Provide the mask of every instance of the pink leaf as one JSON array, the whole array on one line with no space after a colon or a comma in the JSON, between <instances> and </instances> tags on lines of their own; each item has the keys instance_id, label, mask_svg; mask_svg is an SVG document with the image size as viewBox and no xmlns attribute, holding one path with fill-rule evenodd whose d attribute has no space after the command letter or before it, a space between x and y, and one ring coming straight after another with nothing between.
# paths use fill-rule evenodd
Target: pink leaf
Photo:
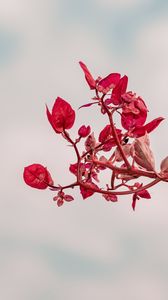
<instances>
[{"instance_id":1,"label":"pink leaf","mask_svg":"<svg viewBox=\"0 0 168 300\"><path fill-rule=\"evenodd\" d=\"M96 145L96 140L94 136L94 133L93 133L89 135L85 141L85 147L86 151L89 151L94 149Z\"/></svg>"},{"instance_id":2,"label":"pink leaf","mask_svg":"<svg viewBox=\"0 0 168 300\"><path fill-rule=\"evenodd\" d=\"M168 155L167 157L163 159L160 166L162 174L163 173L168 173Z\"/></svg>"},{"instance_id":3,"label":"pink leaf","mask_svg":"<svg viewBox=\"0 0 168 300\"><path fill-rule=\"evenodd\" d=\"M135 139L135 141L133 144L132 151L131 155L132 155L136 163L142 167L149 171L153 171L155 168L155 163L153 154L149 146L150 145L149 140L147 133L146 132L145 136Z\"/></svg>"},{"instance_id":4,"label":"pink leaf","mask_svg":"<svg viewBox=\"0 0 168 300\"><path fill-rule=\"evenodd\" d=\"M127 145L123 145L122 148L125 155L125 157L129 158L128 157L130 156L130 152L132 145L133 144L125 144ZM115 159L117 162L121 162L123 159L123 158L119 150L117 149L119 148L116 149L114 155L115 153Z\"/></svg>"}]
</instances>

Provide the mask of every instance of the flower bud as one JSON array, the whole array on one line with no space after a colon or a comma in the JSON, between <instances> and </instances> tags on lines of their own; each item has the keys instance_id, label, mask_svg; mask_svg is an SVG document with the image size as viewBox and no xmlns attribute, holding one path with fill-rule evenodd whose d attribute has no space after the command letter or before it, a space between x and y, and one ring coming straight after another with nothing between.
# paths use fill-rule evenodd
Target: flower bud
<instances>
[{"instance_id":1,"label":"flower bud","mask_svg":"<svg viewBox=\"0 0 168 300\"><path fill-rule=\"evenodd\" d=\"M87 126L87 127L84 125L83 125L79 128L78 133L78 135L82 138L83 138L89 135L91 131L91 130L90 126Z\"/></svg>"}]
</instances>

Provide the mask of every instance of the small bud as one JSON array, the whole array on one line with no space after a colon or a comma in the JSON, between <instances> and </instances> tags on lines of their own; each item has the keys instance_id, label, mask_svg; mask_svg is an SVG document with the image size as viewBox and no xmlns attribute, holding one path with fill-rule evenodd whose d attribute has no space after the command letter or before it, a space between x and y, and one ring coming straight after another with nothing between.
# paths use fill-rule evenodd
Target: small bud
<instances>
[{"instance_id":1,"label":"small bud","mask_svg":"<svg viewBox=\"0 0 168 300\"><path fill-rule=\"evenodd\" d=\"M82 138L83 138L89 135L91 131L91 130L90 126L87 126L87 127L84 125L83 125L79 128L78 133L78 135Z\"/></svg>"}]
</instances>

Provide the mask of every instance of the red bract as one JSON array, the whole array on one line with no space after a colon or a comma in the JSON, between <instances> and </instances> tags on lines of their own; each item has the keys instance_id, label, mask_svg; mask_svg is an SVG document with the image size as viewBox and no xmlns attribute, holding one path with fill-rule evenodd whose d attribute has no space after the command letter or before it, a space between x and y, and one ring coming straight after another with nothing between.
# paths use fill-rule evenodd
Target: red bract
<instances>
[{"instance_id":1,"label":"red bract","mask_svg":"<svg viewBox=\"0 0 168 300\"><path fill-rule=\"evenodd\" d=\"M69 103L59 97L56 100L52 109L52 113L49 112L48 107L46 107L47 109L47 116L50 123L56 133L62 133L65 129L69 129L73 126L75 119L75 111L74 111Z\"/></svg>"},{"instance_id":2,"label":"red bract","mask_svg":"<svg viewBox=\"0 0 168 300\"><path fill-rule=\"evenodd\" d=\"M69 171L75 175L77 176L78 164L79 163L74 163L76 164L71 164L69 168ZM85 172L86 168L84 163L80 163L79 166L80 173L83 174Z\"/></svg>"},{"instance_id":3,"label":"red bract","mask_svg":"<svg viewBox=\"0 0 168 300\"><path fill-rule=\"evenodd\" d=\"M147 190L143 190L137 193L133 194L132 205L133 210L135 210L136 205L136 201L139 200L140 200L140 198L152 199L151 198L151 197L148 191Z\"/></svg>"},{"instance_id":4,"label":"red bract","mask_svg":"<svg viewBox=\"0 0 168 300\"><path fill-rule=\"evenodd\" d=\"M151 199L151 196L147 190L141 190L143 191L139 191L137 194L139 197L147 199Z\"/></svg>"},{"instance_id":5,"label":"red bract","mask_svg":"<svg viewBox=\"0 0 168 300\"><path fill-rule=\"evenodd\" d=\"M96 85L96 81L95 81L87 67L84 63L80 61L79 63L85 75L85 78L91 90L95 89Z\"/></svg>"},{"instance_id":6,"label":"red bract","mask_svg":"<svg viewBox=\"0 0 168 300\"><path fill-rule=\"evenodd\" d=\"M99 92L107 93L110 89L114 88L118 83L120 79L120 76L122 76L118 73L112 73L110 74L106 77L99 81L98 86L97 88Z\"/></svg>"},{"instance_id":7,"label":"red bract","mask_svg":"<svg viewBox=\"0 0 168 300\"><path fill-rule=\"evenodd\" d=\"M24 171L23 175L25 183L30 186L34 188L41 189L46 189L49 185L53 185L53 181L50 174L47 169L43 166L39 164L33 164L24 168Z\"/></svg>"},{"instance_id":8,"label":"red bract","mask_svg":"<svg viewBox=\"0 0 168 300\"><path fill-rule=\"evenodd\" d=\"M91 131L91 130L90 126L87 126L87 127L84 125L80 127L78 131L78 135L83 138L89 135Z\"/></svg>"},{"instance_id":9,"label":"red bract","mask_svg":"<svg viewBox=\"0 0 168 300\"><path fill-rule=\"evenodd\" d=\"M115 87L112 92L111 98L111 102L115 105L120 105L122 102L122 97L121 99L122 93L123 95L126 91L128 82L128 78L126 75L124 76L120 79L118 83Z\"/></svg>"},{"instance_id":10,"label":"red bract","mask_svg":"<svg viewBox=\"0 0 168 300\"><path fill-rule=\"evenodd\" d=\"M129 136L134 137L140 137L144 135L145 135L146 132L149 133L153 131L158 126L163 119L164 121L164 118L163 117L159 117L155 119L143 126L138 126L130 132Z\"/></svg>"},{"instance_id":11,"label":"red bract","mask_svg":"<svg viewBox=\"0 0 168 300\"><path fill-rule=\"evenodd\" d=\"M110 125L106 125L100 133L99 136L99 142L101 142L101 143L112 137L112 130Z\"/></svg>"}]
</instances>

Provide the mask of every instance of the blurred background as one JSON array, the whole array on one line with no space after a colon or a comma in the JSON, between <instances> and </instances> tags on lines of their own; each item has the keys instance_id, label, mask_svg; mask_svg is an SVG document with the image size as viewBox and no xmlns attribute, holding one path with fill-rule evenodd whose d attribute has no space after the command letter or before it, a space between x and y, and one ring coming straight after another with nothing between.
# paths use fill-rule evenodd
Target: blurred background
<instances>
[{"instance_id":1,"label":"blurred background","mask_svg":"<svg viewBox=\"0 0 168 300\"><path fill-rule=\"evenodd\" d=\"M34 163L40 163L48 167L56 183L66 184L74 180L73 175L68 173L69 164L75 162L75 156L72 150L60 136L55 134L47 120L45 112L45 103L51 108L55 98L59 96L67 100L77 112L76 124L70 132L74 138L78 129L83 123L91 125L96 136L106 123L105 116L101 119L96 108L77 110L79 106L90 101L92 94L88 88L78 63L79 59L84 61L95 76L105 76L112 72L118 72L129 77L129 89L143 97L149 109L148 121L163 115L166 119L151 135L151 146L155 155L157 168L159 168L160 162L168 153L168 103L168 1L164 0L34 0L0 0L0 90L1 112L0 123L1 149L1 164L0 237L0 298L4 300L66 300L137 299L168 300L168 237L167 233L168 221L168 186L161 184L151 189L152 199L138 201L135 213L131 210L131 197L121 197L118 203L109 203L103 200L101 196L96 195L84 201L77 190L72 193L76 200L71 203L67 203L59 209L52 200L54 192L31 189L23 183L22 175L24 166Z\"/></svg>"}]
</instances>

